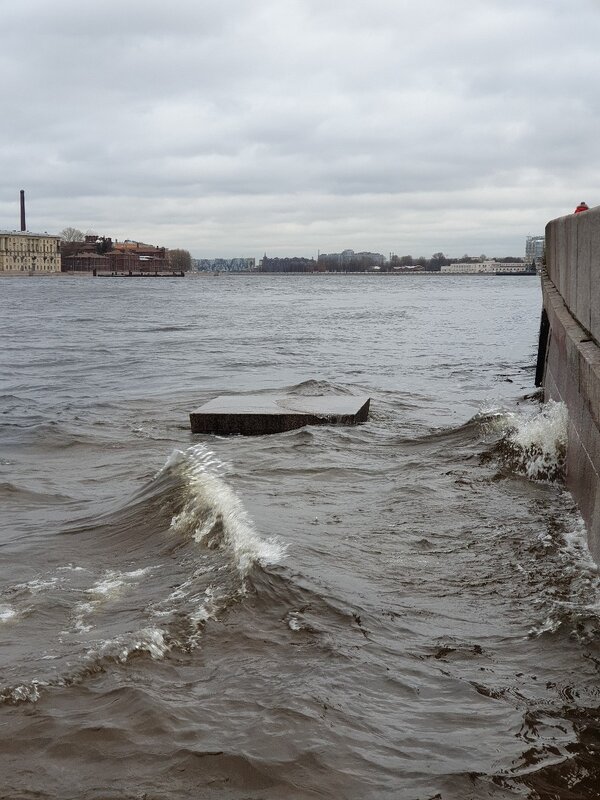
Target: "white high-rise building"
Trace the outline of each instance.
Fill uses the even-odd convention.
[[[525,258],[528,265],[533,261],[538,265],[543,261],[545,245],[545,236],[528,236],[526,239]]]

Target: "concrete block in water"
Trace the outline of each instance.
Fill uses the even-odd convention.
[[[370,398],[365,396],[334,395],[318,396],[285,395],[280,396],[268,395],[219,396],[189,414],[192,432],[221,435],[258,435],[279,433],[299,428],[308,425],[353,425],[366,421],[368,416]]]

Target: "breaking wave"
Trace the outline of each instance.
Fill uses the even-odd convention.
[[[546,570],[554,579],[541,588],[537,604],[544,612],[542,619],[531,630],[529,635],[538,637],[544,634],[553,634],[561,630],[567,631],[569,635],[584,643],[597,641],[600,634],[600,577],[599,570],[592,557],[587,544],[587,532],[583,521],[580,517],[575,524],[571,524],[560,531],[546,534],[539,543],[545,552]]]
[[[36,702],[45,688],[74,684],[115,664],[126,664],[133,655],[145,654],[158,661],[173,649],[191,650],[199,644],[206,621],[217,618],[255,586],[248,581],[252,569],[279,562],[285,550],[276,539],[261,539],[239,498],[223,477],[229,469],[206,447],[199,445],[173,452],[154,478],[118,507],[67,530],[70,535],[62,538],[64,561],[27,582],[5,586],[0,596],[0,625],[12,631],[17,651],[20,626],[26,620],[44,619],[43,635],[37,639],[25,669],[9,666],[0,689],[0,703]]]
[[[221,477],[226,472],[226,466],[215,457],[214,453],[202,444],[183,451],[175,451],[167,462],[166,469],[177,468],[185,479],[184,507],[172,518],[171,530],[180,535],[191,535],[195,541],[211,549],[223,548],[231,555],[241,576],[245,577],[254,564],[276,563],[281,559],[283,552],[281,545],[273,539],[265,540],[257,534],[239,498]]]
[[[539,409],[525,414],[508,413],[498,417],[496,423],[505,431],[499,446],[500,451],[509,468],[533,481],[560,482],[564,477],[567,442],[568,413],[565,404],[550,401]]]

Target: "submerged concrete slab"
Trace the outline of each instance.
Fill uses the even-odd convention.
[[[222,435],[258,435],[279,433],[299,428],[308,425],[354,425],[367,420],[370,401],[370,397],[341,395],[313,396],[287,395],[282,396],[268,395],[247,395],[243,396],[219,396],[189,414],[192,432]]]

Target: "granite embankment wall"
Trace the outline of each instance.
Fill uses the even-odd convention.
[[[596,562],[600,563],[600,228],[600,206],[583,213],[574,214],[551,221],[546,227],[546,267],[542,274],[543,309],[538,366],[538,382],[543,385],[545,398],[565,402],[569,413],[567,462],[567,485],[578,504],[587,526],[590,549]]]

